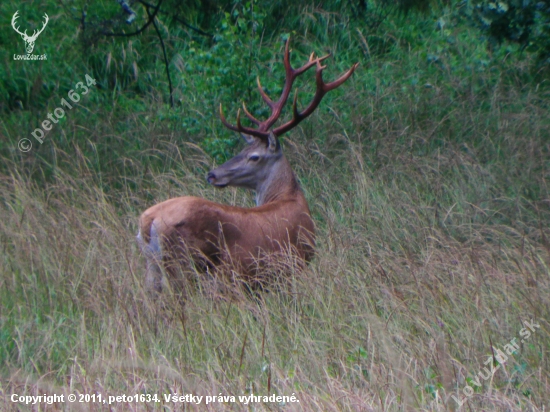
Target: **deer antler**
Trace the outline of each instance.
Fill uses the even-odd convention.
[[[289,40],[287,40],[285,48],[284,64],[286,75],[284,87],[280,97],[276,102],[272,101],[262,88],[259,78],[257,80],[258,88],[263,100],[271,110],[271,115],[264,121],[260,121],[251,114],[243,102],[243,110],[248,119],[259,127],[256,129],[249,127],[243,126],[240,121],[240,109],[237,115],[237,127],[228,123],[224,116],[221,103],[220,106],[220,117],[223,124],[231,130],[236,131],[257,137],[266,140],[270,133],[270,129],[280,116],[283,108],[288,98],[294,82],[297,77],[312,67],[316,65],[316,81],[317,87],[314,97],[306,109],[300,112],[297,109],[297,94],[295,94],[293,105],[293,118],[286,123],[272,130],[273,135],[278,136],[290,130],[307,117],[316,109],[324,96],[327,92],[336,88],[346,81],[350,77],[357,67],[358,63],[354,64],[347,72],[338,79],[328,84],[324,83],[322,76],[322,72],[326,66],[321,66],[321,62],[330,57],[330,54],[322,57],[315,58],[314,53],[311,54],[308,63],[297,69],[293,69],[290,64]]]
[[[360,63],[355,63],[349,70],[336,80],[327,84],[322,80],[322,72],[326,66],[321,66],[320,62],[317,60],[316,71],[316,91],[314,97],[308,106],[303,111],[299,112],[297,109],[297,94],[295,94],[293,105],[293,118],[289,121],[273,130],[273,133],[278,136],[290,130],[315,111],[326,93],[338,87],[346,81],[353,73]]]

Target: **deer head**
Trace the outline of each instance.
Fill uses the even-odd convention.
[[[40,33],[44,30],[49,20],[48,14],[44,13],[44,21],[43,25],[41,29],[37,31],[35,30],[31,36],[28,36],[26,32],[21,32],[17,26],[16,28],[16,21],[18,17],[18,10],[13,16],[12,21],[12,26],[15,31],[20,34],[23,39],[25,43],[25,47],[28,54],[31,54],[34,48],[35,42]]]
[[[241,124],[239,110],[237,116],[237,126],[227,123],[220,104],[220,116],[223,123],[227,128],[241,133],[248,146],[237,155],[222,165],[208,173],[207,178],[208,182],[218,187],[224,187],[229,185],[243,187],[256,190],[257,194],[257,203],[261,205],[268,197],[265,192],[276,190],[271,187],[276,181],[279,192],[284,181],[292,183],[294,179],[292,171],[282,153],[278,137],[293,128],[312,113],[318,106],[325,94],[341,85],[352,75],[358,64],[353,65],[347,72],[338,79],[329,83],[323,82],[322,73],[325,67],[320,64],[331,55],[316,58],[312,52],[307,63],[298,69],[291,68],[290,60],[289,41],[287,40],[285,48],[284,63],[286,78],[282,93],[276,103],[265,93],[258,77],[257,81],[259,91],[264,101],[271,110],[271,114],[266,120],[261,121],[253,116],[243,102],[243,110],[246,116],[257,128],[248,127]],[[291,120],[277,127],[272,128],[280,116],[284,105],[288,99],[295,79],[314,65],[316,69],[316,91],[310,104],[302,111],[297,110],[297,94],[295,94],[293,105],[293,115]]]

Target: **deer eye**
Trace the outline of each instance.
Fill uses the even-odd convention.
[[[250,161],[257,161],[259,160],[259,156],[254,154],[253,156],[252,154],[249,158]]]

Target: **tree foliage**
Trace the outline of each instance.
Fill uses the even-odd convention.
[[[491,1],[484,0],[477,3],[476,10],[480,25],[490,36],[490,41],[495,43],[512,42],[520,44],[522,49],[536,53],[539,59],[539,64],[550,65],[550,0],[513,0]]]

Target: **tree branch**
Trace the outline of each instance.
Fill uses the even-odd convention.
[[[101,33],[106,36],[107,36],[130,37],[141,33],[145,30],[146,30],[149,25],[153,23],[156,16],[160,9],[161,3],[162,5],[163,0],[159,0],[156,6],[152,6],[150,7],[155,9],[153,13],[154,14],[150,14],[148,10],[148,6],[146,6],[146,10],[149,18],[145,25],[136,31],[131,33],[121,33],[105,32]]]
[[[152,22],[157,34],[160,41],[163,53],[166,71],[167,76],[169,85],[169,95],[171,108],[174,108],[173,91],[171,77],[169,69],[169,63],[167,57],[165,46],[162,36],[155,20],[155,16],[151,17],[148,6],[146,6],[146,12]]]
[[[186,27],[192,30],[201,35],[206,36],[211,38],[214,36],[213,35],[193,26],[185,21],[177,15],[173,16],[172,17],[172,18]],[[142,4],[151,7],[155,7],[154,6],[142,0],[137,0]],[[168,14],[170,13],[161,10],[160,13],[164,14]]]

